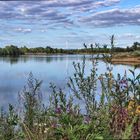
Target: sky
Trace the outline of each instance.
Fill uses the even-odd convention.
[[[0,48],[11,44],[16,45],[19,47],[25,46],[30,47],[44,47],[49,46],[57,48],[64,48],[68,49],[75,48],[82,48],[84,43],[89,44],[100,43],[101,45],[106,44],[110,45],[110,39],[111,35],[115,34],[115,46],[120,47],[132,46],[133,42],[140,41],[140,0],[42,0],[24,1],[19,0],[15,1],[0,1]]]

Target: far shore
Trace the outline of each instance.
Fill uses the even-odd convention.
[[[130,53],[119,53],[121,54],[116,54],[112,59],[112,63],[115,64],[120,64],[133,65],[133,66],[136,65],[140,65],[140,56],[136,56]]]
[[[112,61],[113,64],[120,64],[133,65],[140,65],[140,57],[128,57],[124,58],[113,58]]]

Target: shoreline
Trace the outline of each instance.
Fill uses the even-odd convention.
[[[140,56],[136,56],[132,54],[128,53],[123,53],[119,54],[116,54],[112,59],[112,63],[115,64],[123,64],[136,66],[134,65],[140,65]]]

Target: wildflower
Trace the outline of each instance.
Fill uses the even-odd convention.
[[[132,106],[129,105],[127,109],[129,110],[127,111],[132,111],[133,110]]]
[[[135,102],[134,100],[130,100],[128,107],[129,106],[133,106],[134,108]]]
[[[51,124],[51,128],[56,128],[57,126],[56,122],[54,122]]]
[[[34,123],[34,126],[37,126],[38,124],[39,123]]]
[[[130,115],[134,116],[135,115],[134,112],[131,112]]]
[[[74,109],[72,108],[72,104],[70,103],[68,103],[66,107],[66,109],[67,113],[72,114],[70,115],[74,114]]]
[[[45,128],[44,133],[48,133],[46,132],[50,129],[49,128]]]
[[[44,133],[47,133],[46,129],[45,131],[44,129]]]
[[[62,111],[60,107],[58,107],[55,109],[55,113],[60,114],[62,113]]]
[[[120,74],[118,74],[118,79],[117,84],[119,88],[119,89],[121,92],[127,90],[128,88],[128,82],[126,73],[126,71],[124,75],[121,79]]]
[[[129,114],[133,116],[135,114],[135,110],[136,102],[134,100],[130,100],[128,105],[127,109],[129,112]]]
[[[119,109],[121,110],[119,111],[122,116],[123,114],[123,117],[127,117],[128,113],[126,109],[125,108],[121,108],[123,109]]]
[[[128,86],[127,80],[123,79],[119,81],[120,87],[121,90],[125,90]]]
[[[137,106],[136,110],[136,114],[139,115],[140,115],[140,105],[138,106]]]
[[[133,110],[133,109],[135,106],[135,101],[134,100],[130,100],[128,106],[128,110]]]
[[[41,127],[43,125],[41,123],[37,126]]]
[[[48,124],[45,123],[42,125],[46,126]]]
[[[110,71],[109,74],[108,74],[111,79],[112,77],[112,73]]]
[[[92,119],[88,116],[87,115],[84,119],[84,122],[87,124],[89,124],[91,120]]]

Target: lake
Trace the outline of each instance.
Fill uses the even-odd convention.
[[[49,89],[50,82],[54,83],[57,87],[61,87],[62,89],[66,90],[66,85],[69,77],[73,75],[74,71],[73,66],[73,62],[80,62],[80,64],[83,60],[84,55],[56,55],[40,56],[31,55],[27,56],[21,56],[16,58],[8,57],[0,57],[0,106],[6,106],[10,103],[16,105],[18,101],[18,94],[23,88],[26,84],[29,74],[31,71],[33,73],[34,77],[40,80],[43,80],[42,88],[43,98],[45,103],[49,102],[47,101],[48,98],[50,94],[50,87]],[[113,72],[115,76],[119,73],[123,76],[125,69],[127,72],[128,76],[132,77],[130,75],[129,69],[133,69],[133,67],[125,65],[114,65],[113,68]],[[86,68],[85,72],[88,76],[92,67],[91,55],[85,55],[86,61]],[[106,70],[106,64],[102,61],[100,60],[98,64],[98,74],[104,73]],[[140,69],[137,69],[136,71],[137,75],[140,71]],[[68,94],[69,94],[69,91],[67,90]]]

